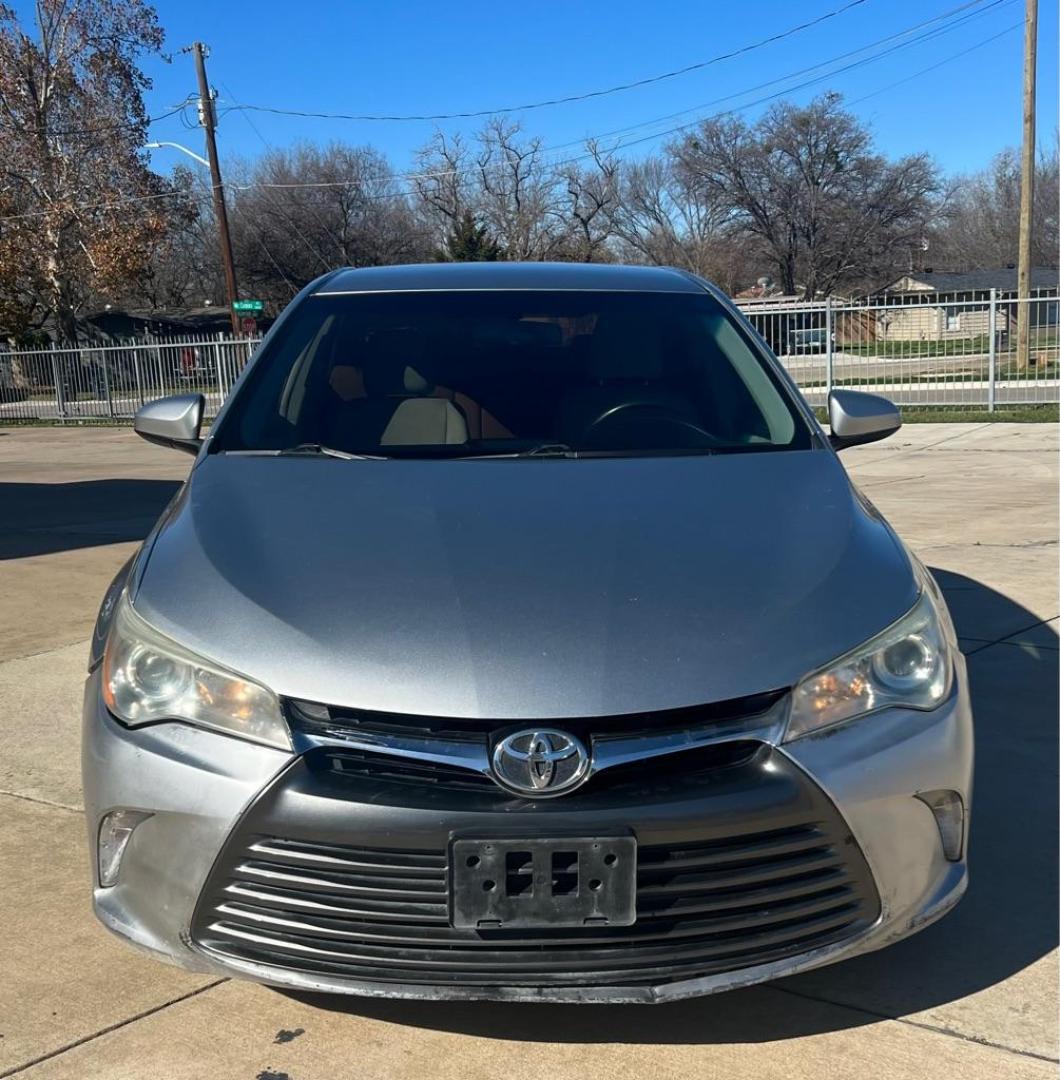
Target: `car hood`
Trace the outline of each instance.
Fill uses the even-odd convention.
[[[816,450],[705,456],[566,460],[346,460],[209,455],[202,460],[158,530],[133,603],[143,617],[183,644],[286,695],[357,708],[437,716],[533,719],[614,715],[714,702],[784,687],[881,630],[911,607],[917,593],[908,558],[888,526],[856,492],[833,453]]]

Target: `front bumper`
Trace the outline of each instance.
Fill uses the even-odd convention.
[[[106,714],[96,673],[89,678],[85,694],[83,772],[93,876],[98,823],[109,809],[124,807],[153,813],[132,835],[116,886],[94,889],[95,913],[112,930],[160,959],[197,971],[238,976],[296,988],[389,997],[505,1000],[646,1002],[672,1000],[773,979],[867,952],[917,931],[943,915],[958,901],[967,884],[966,860],[947,861],[932,811],[915,795],[937,789],[956,790],[970,809],[973,727],[962,663],[950,701],[931,713],[893,711],[779,748],[766,748],[756,761],[767,769],[755,787],[733,780],[705,786],[695,799],[673,798],[652,805],[620,804],[577,811],[565,798],[548,805],[547,813],[447,813],[429,798],[418,806],[381,805],[378,799],[339,799],[317,787],[294,755],[173,723],[129,732]],[[810,799],[834,807],[836,819],[852,838],[856,862],[868,876],[866,918],[845,936],[782,957],[689,977],[566,985],[498,973],[483,982],[439,981],[431,977],[374,979],[362,974],[261,962],[233,950],[219,950],[208,929],[219,876],[252,836],[277,832],[326,843],[338,840],[359,847],[443,852],[452,832],[532,829],[591,835],[630,825],[644,845],[707,839],[737,827],[750,814],[767,831]]]

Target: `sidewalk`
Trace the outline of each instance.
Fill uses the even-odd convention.
[[[946,592],[968,660],[977,720],[977,767],[969,894],[953,914],[916,937],[882,952],[762,987],[666,1006],[489,1006],[329,999],[189,975],[139,956],[107,935],[91,916],[78,772],[80,694],[89,635],[103,589],[186,473],[191,458],[147,445],[126,429],[0,428],[0,735],[0,914],[6,928],[0,958],[0,1077],[123,1080],[333,1080],[595,1078],[719,1077],[752,1080],[1055,1077],[1057,1070],[1057,518],[1057,429],[1048,424],[924,425],[842,456],[858,484],[937,574]]]

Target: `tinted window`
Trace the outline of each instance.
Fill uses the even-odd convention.
[[[409,456],[514,453],[553,443],[583,452],[632,453],[760,450],[809,447],[809,430],[777,378],[739,324],[708,294],[495,291],[368,294],[307,297],[261,354],[215,436],[212,450],[279,450],[310,442],[349,452]]]

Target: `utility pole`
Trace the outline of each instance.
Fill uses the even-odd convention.
[[[1035,154],[1036,98],[1037,0],[1026,0],[1023,84],[1023,128],[1017,284],[1018,297],[1017,310],[1017,369],[1026,369],[1029,364],[1029,335],[1031,316],[1030,292],[1031,284],[1031,245],[1033,216]]]
[[[207,153],[211,175],[214,211],[217,221],[222,260],[233,335],[240,336],[240,324],[234,305],[238,297],[231,240],[229,231],[225,199],[215,138],[216,117],[213,99],[208,83],[205,66],[205,46],[196,40],[190,48],[195,58],[199,89],[199,108],[200,124],[205,128]]]

